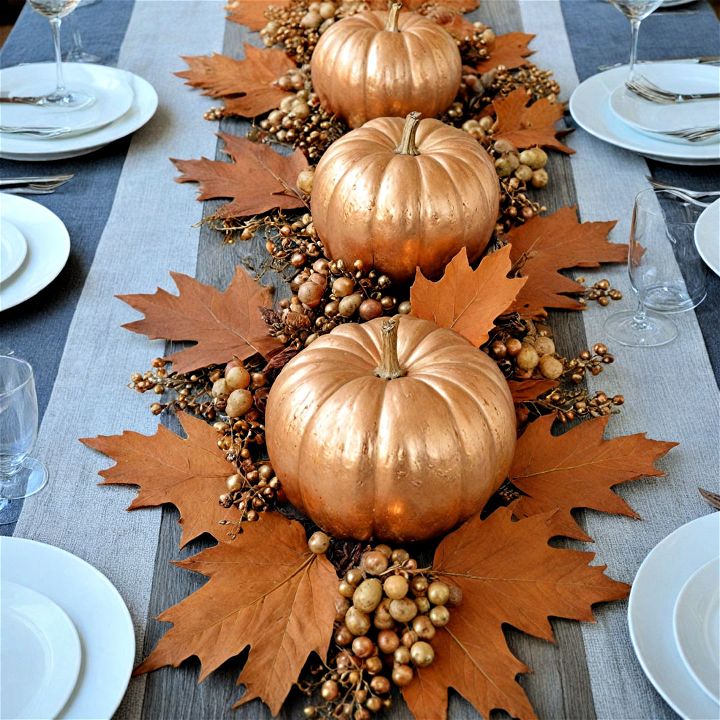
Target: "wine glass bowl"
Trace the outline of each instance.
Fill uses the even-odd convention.
[[[632,38],[631,39],[631,50],[629,63],[628,80],[631,80],[634,76],[634,67],[636,63],[639,32],[641,22],[661,5],[664,0],[608,0],[612,5],[626,16],[630,22]]]

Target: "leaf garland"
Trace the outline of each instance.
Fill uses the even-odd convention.
[[[199,160],[187,160],[171,159],[182,174],[176,181],[180,183],[195,182],[200,184],[199,200],[231,198],[230,202],[220,208],[216,216],[223,218],[235,218],[261,214],[275,208],[284,209],[293,209],[305,206],[305,202],[295,184],[299,173],[308,167],[307,159],[299,149],[288,155],[280,155],[266,145],[224,133],[218,133],[219,137],[225,142],[225,152],[231,157],[231,162],[214,161],[203,157]]]
[[[289,70],[297,66],[282,50],[272,49],[260,49],[246,43],[244,49],[245,59],[239,60],[217,53],[207,56],[182,56],[188,65],[188,70],[177,72],[177,76],[185,79],[187,84],[193,87],[202,89],[204,94],[212,97],[225,99],[224,113],[251,118],[276,108],[289,93],[276,85],[275,81]]]
[[[200,573],[210,578],[206,584],[176,605],[163,612],[157,619],[173,625],[133,674],[142,674],[167,665],[178,666],[190,656],[196,655],[201,661],[200,682],[228,659],[250,647],[249,656],[237,682],[246,685],[246,691],[235,707],[259,698],[268,705],[273,715],[277,714],[311,653],[315,651],[322,659],[326,656],[333,630],[337,578],[334,568],[324,555],[309,552],[303,526],[275,512],[264,513],[260,521],[248,524],[233,544],[223,543],[176,563],[179,567]]]
[[[527,57],[533,54],[532,50],[528,48],[529,43],[534,39],[535,35],[521,32],[513,32],[496,36],[495,41],[490,51],[490,56],[475,67],[477,71],[483,73],[502,65],[508,69],[514,69],[527,64]]]
[[[83,444],[104,454],[117,462],[114,466],[99,473],[103,478],[102,485],[138,485],[139,491],[127,510],[172,504],[178,509],[182,528],[180,547],[207,532],[218,540],[228,540],[219,522],[238,519],[235,508],[225,509],[216,500],[226,489],[226,479],[235,470],[217,446],[217,434],[211,425],[186,413],[178,413],[178,418],[187,436],[185,440],[160,424],[155,435],[149,436],[127,430],[120,435],[80,439]]]
[[[585,421],[562,435],[552,436],[553,416],[544,416],[529,424],[519,440],[510,473],[510,480],[524,495],[510,506],[517,517],[527,517],[558,508],[557,527],[560,534],[570,538],[591,542],[591,538],[584,532],[572,515],[572,509],[589,508],[602,512],[619,514],[639,520],[639,515],[619,496],[611,489],[620,483],[645,477],[659,477],[666,474],[654,466],[656,462],[679,443],[647,439],[644,433],[622,436],[607,440],[602,438],[610,416]]]
[[[510,652],[503,631],[503,624],[509,624],[526,633],[549,641],[554,639],[549,616],[593,622],[592,606],[597,603],[625,598],[630,586],[611,579],[604,574],[605,567],[589,565],[595,554],[550,546],[548,541],[562,532],[556,513],[546,513],[513,522],[509,508],[500,508],[484,520],[474,517],[441,541],[435,553],[432,571],[459,587],[463,594],[462,604],[453,612],[451,623],[438,631],[433,640],[436,660],[429,667],[418,670],[416,679],[403,689],[403,696],[415,718],[426,718],[431,707],[433,719],[447,718],[448,688],[454,688],[487,719],[493,709],[504,709],[514,718],[527,719],[536,717],[524,690],[516,681],[516,675],[530,670]]]
[[[271,305],[271,291],[254,280],[242,267],[238,266],[230,284],[224,292],[181,273],[170,273],[180,294],[174,295],[160,288],[153,294],[118,295],[120,299],[144,314],[145,318],[122,325],[128,330],[157,339],[195,341],[196,345],[173,354],[167,358],[176,372],[183,373],[213,364],[225,363],[235,358],[243,360],[257,353],[266,358],[282,348],[281,344],[267,334],[267,327],[260,310]]]
[[[504,247],[498,251],[487,255],[474,271],[469,263],[466,248],[462,249],[448,264],[441,279],[434,282],[427,279],[418,268],[410,293],[412,312],[414,316],[432,321],[441,327],[453,329],[478,347],[487,340],[489,331],[493,326],[495,318],[504,312],[513,301],[524,284],[524,279],[506,277],[511,269],[510,248]]]

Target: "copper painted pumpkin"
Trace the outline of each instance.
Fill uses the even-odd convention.
[[[491,159],[477,141],[467,133],[434,119],[421,119],[416,112],[405,118],[383,118],[372,120],[333,143],[323,156],[315,171],[311,200],[314,226],[329,256],[352,264],[357,258],[399,282],[412,281],[418,266],[427,277],[436,278],[462,247],[466,247],[470,263],[479,258],[492,236],[499,209],[499,182]]]
[[[333,25],[322,34],[311,59],[312,84],[323,107],[345,119],[351,127],[358,127],[370,119],[387,116],[404,116],[412,110],[418,110],[430,117],[445,111],[455,99],[461,83],[462,63],[456,42],[447,32],[435,23],[414,12],[400,13],[401,4],[396,3],[387,11],[368,11],[348,17]]]
[[[379,318],[363,324],[347,323],[315,341],[287,364],[272,387],[266,409],[266,441],[271,463],[290,501],[332,536],[365,540],[373,538],[397,542],[424,540],[447,531],[480,510],[506,477],[513,457],[516,440],[515,412],[508,386],[494,362],[455,332],[414,317],[404,316],[400,319]]]

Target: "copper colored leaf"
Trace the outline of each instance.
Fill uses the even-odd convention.
[[[488,339],[488,332],[493,327],[494,321],[513,301],[524,283],[523,279],[512,279],[506,278],[511,266],[508,246],[487,255],[475,270],[471,268],[464,247],[446,267],[442,278],[435,282],[428,280],[418,269],[410,294],[413,315],[423,319],[431,320],[441,327],[453,329],[478,347]]]
[[[275,81],[289,70],[296,67],[283,51],[275,49],[259,49],[246,43],[245,48],[245,59],[239,60],[217,53],[209,56],[183,56],[190,69],[175,74],[186,79],[187,84],[203,90],[203,94],[218,98],[225,98],[225,114],[233,114],[245,117],[254,117],[277,107],[288,94],[276,85]]]
[[[534,53],[527,46],[536,35],[519,32],[511,32],[496,37],[490,52],[489,58],[481,62],[476,69],[480,72],[486,72],[501,65],[509,69],[517,68],[527,63],[526,58]]]
[[[216,161],[205,158],[198,160],[172,160],[182,174],[176,182],[197,182],[201,185],[198,200],[222,198],[232,198],[231,202],[221,207],[217,215],[224,218],[235,218],[264,213],[274,208],[287,209],[300,208],[305,204],[295,186],[298,173],[309,166],[301,150],[295,150],[291,155],[279,155],[267,145],[223,133],[218,135],[225,141],[225,151],[231,158],[231,162]]]
[[[558,437],[551,434],[553,416],[543,416],[529,425],[519,440],[510,474],[511,482],[525,494],[511,506],[516,516],[526,517],[558,508],[558,527],[563,535],[580,540],[591,541],[572,516],[571,511],[576,508],[590,508],[602,512],[619,514],[635,518],[639,517],[622,498],[611,490],[616,484],[644,477],[657,477],[665,474],[655,467],[655,463],[678,443],[649,440],[642,433],[606,440],[602,437],[610,417],[588,420]]]
[[[473,11],[479,7],[479,0],[441,0],[438,5],[443,6],[458,13],[465,13]],[[416,10],[423,11],[428,4],[428,0],[404,0],[403,4],[404,10]],[[388,0],[368,0],[367,4],[371,10],[388,10]]]
[[[535,146],[547,147],[569,154],[576,152],[559,141],[555,136],[559,131],[555,129],[555,125],[563,116],[562,104],[542,98],[529,105],[530,97],[523,88],[518,88],[507,96],[493,100],[493,106],[497,119],[497,127],[494,133],[495,139],[505,139],[520,149]]]
[[[440,5],[433,5],[424,13],[426,17],[432,20],[439,25],[454,37],[461,41],[472,37],[476,30],[475,26],[462,15],[461,11],[455,11],[446,4]]]
[[[509,380],[508,383],[514,403],[518,404],[536,399],[541,395],[558,386],[559,384],[558,380],[541,379],[532,379],[523,381]]]
[[[558,617],[593,622],[592,606],[597,603],[623,598],[628,594],[629,586],[606,577],[603,566],[589,566],[595,554],[550,546],[547,542],[559,533],[555,514],[549,513],[512,523],[510,509],[500,508],[484,520],[474,517],[442,541],[435,554],[433,570],[462,589],[462,603],[452,610],[449,626],[438,631],[433,640],[436,660],[429,667],[419,670],[416,679],[403,689],[403,696],[417,720],[428,718],[428,708],[433,708],[433,719],[446,719],[448,690],[453,687],[487,719],[492,709],[504,709],[511,717],[525,720],[536,717],[525,693],[515,676],[529,669],[509,651],[502,627],[507,624],[529,634],[552,642],[553,634],[548,617]]]
[[[614,226],[615,221],[579,223],[575,207],[565,207],[548,216],[537,216],[523,225],[512,229],[507,237],[511,244],[511,257],[513,264],[528,281],[518,295],[511,309],[530,316],[542,316],[545,308],[579,310],[583,307],[576,299],[562,293],[580,293],[584,289],[582,285],[560,274],[559,270],[574,267],[597,267],[603,262],[626,262],[628,245],[608,242],[607,236]]]
[[[101,484],[139,485],[138,493],[128,510],[171,504],[178,509],[182,526],[181,547],[203,533],[209,533],[219,540],[227,540],[227,533],[218,522],[237,518],[237,510],[223,508],[218,502],[219,495],[226,491],[226,479],[235,470],[217,446],[217,434],[210,424],[181,412],[179,418],[187,437],[184,439],[160,424],[155,435],[147,436],[129,430],[115,436],[102,436],[80,439],[85,445],[101,452],[117,462],[114,466],[99,473],[104,479]]]
[[[332,633],[338,580],[334,569],[325,556],[309,552],[303,526],[275,512],[268,512],[257,523],[245,523],[243,532],[232,544],[222,543],[177,563],[180,567],[200,573],[210,578],[206,584],[176,605],[163,612],[157,619],[173,624],[146,660],[135,670],[136,675],[168,665],[177,666],[191,656],[196,655],[201,661],[200,681],[230,658],[250,647],[248,659],[237,681],[247,687],[238,705],[259,698],[268,705],[273,715],[277,714],[311,653],[325,658]]]
[[[175,371],[182,373],[209,365],[225,363],[236,357],[242,360],[258,353],[266,358],[282,346],[268,334],[268,328],[261,315],[260,308],[271,303],[271,291],[253,279],[242,267],[238,266],[234,278],[224,292],[181,273],[170,273],[179,291],[177,296],[159,288],[154,294],[121,295],[120,299],[145,315],[143,319],[127,323],[123,327],[154,339],[196,341],[196,345],[169,356]]]
[[[270,7],[284,7],[289,4],[289,0],[232,0],[228,5],[228,20],[247,26],[252,30],[260,30],[267,24],[268,20],[265,15],[266,10]]]

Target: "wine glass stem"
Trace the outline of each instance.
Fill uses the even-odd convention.
[[[646,312],[644,304],[644,298],[639,298],[637,307],[634,315],[633,320],[637,328],[643,329],[647,326],[647,321]]]
[[[634,74],[634,67],[636,63],[639,33],[641,22],[639,19],[630,19],[631,29],[631,49],[628,79],[632,79]]]
[[[56,62],[56,89],[54,94],[57,96],[62,96],[66,94],[62,67],[61,44],[60,36],[61,20],[59,17],[52,17],[50,21],[52,31]]]

